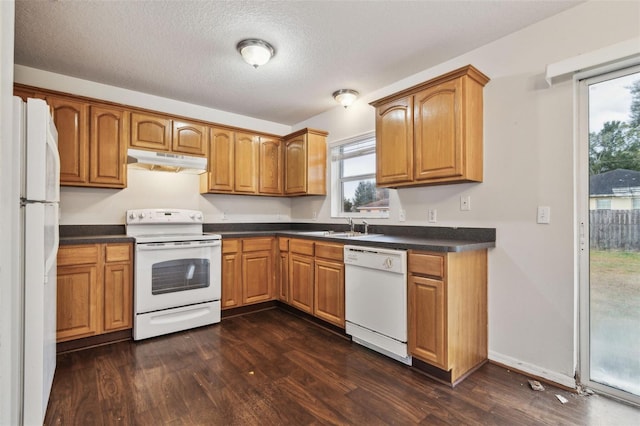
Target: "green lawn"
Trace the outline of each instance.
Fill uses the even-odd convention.
[[[591,368],[592,379],[640,395],[640,252],[600,251],[593,250],[591,254],[590,264]]]

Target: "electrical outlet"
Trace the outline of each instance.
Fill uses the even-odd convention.
[[[537,211],[537,223],[540,224],[549,224],[550,222],[550,207],[548,206],[538,206]]]
[[[460,199],[460,210],[463,211],[470,211],[471,209],[471,201],[470,196],[466,195],[468,196],[461,196]]]
[[[405,222],[406,220],[406,210],[402,209],[400,209],[399,212],[399,216],[398,218],[399,222]]]
[[[429,209],[428,212],[428,222],[431,223],[436,223],[437,221],[437,210],[435,209]]]

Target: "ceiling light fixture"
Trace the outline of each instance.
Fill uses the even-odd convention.
[[[237,45],[237,49],[245,61],[255,68],[265,64],[274,56],[275,52],[274,48],[267,42],[259,39],[246,39],[241,41]]]
[[[359,94],[357,91],[350,89],[341,89],[333,92],[333,98],[345,108],[351,105],[357,98]]]

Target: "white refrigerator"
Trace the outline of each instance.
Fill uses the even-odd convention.
[[[30,98],[25,104],[19,97],[14,97],[14,119],[15,139],[20,145],[20,158],[15,158],[15,164],[19,164],[21,181],[20,202],[22,244],[20,248],[21,278],[20,284],[23,291],[23,349],[22,381],[23,421],[24,425],[43,424],[56,366],[56,259],[59,242],[58,226],[60,161],[57,146],[57,132],[48,106],[44,100]]]

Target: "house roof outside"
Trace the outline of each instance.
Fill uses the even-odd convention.
[[[595,175],[590,176],[589,181],[589,196],[625,196],[636,195],[640,196],[640,171],[623,169],[614,170]]]

